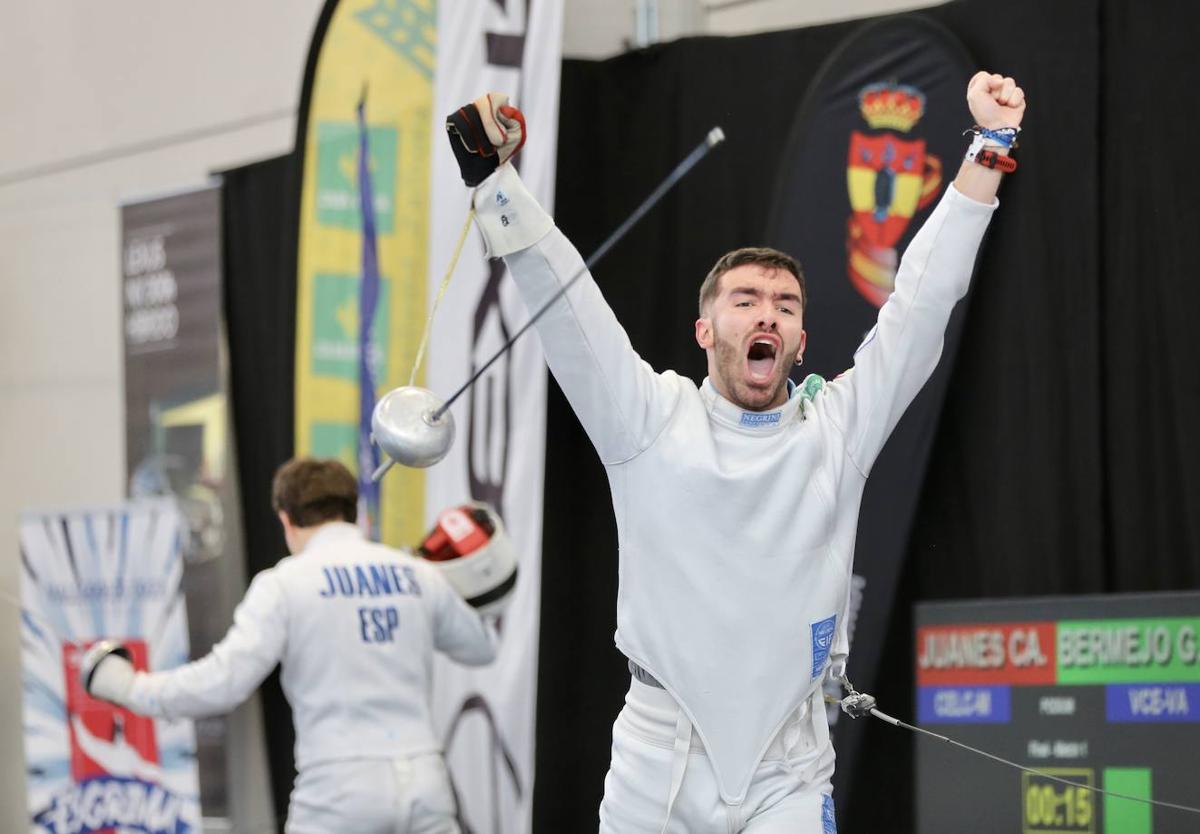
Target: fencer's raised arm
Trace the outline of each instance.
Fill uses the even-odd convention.
[[[649,446],[667,419],[676,398],[669,372],[659,376],[639,357],[592,277],[586,274],[538,320],[536,327],[550,368],[605,465],[618,463],[632,458]],[[480,183],[473,196],[476,219],[491,257],[503,257],[530,312],[536,310],[586,267],[583,258],[528,191],[511,164],[493,164],[494,169]],[[455,130],[453,113],[447,127],[466,183],[470,184],[479,175],[479,160],[498,159],[499,154],[482,142],[473,153],[464,152],[462,134]],[[500,109],[482,122],[495,121],[524,136],[524,122]],[[464,110],[487,106],[484,96]]]
[[[896,276],[895,289],[881,309],[876,324],[857,349],[852,368],[826,386],[825,399],[831,416],[845,434],[847,454],[858,470],[866,476],[892,430],[936,366],[942,352],[944,332],[955,304],[966,294],[974,265],[974,258],[994,209],[998,206],[996,195],[1002,173],[967,160],[953,183],[905,251]],[[971,80],[966,98],[977,123],[987,128],[1019,128],[1024,109],[1024,95],[1011,79],[980,72]]]

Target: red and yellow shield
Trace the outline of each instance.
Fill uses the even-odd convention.
[[[899,132],[909,132],[923,113],[924,96],[913,87],[876,83],[863,89],[859,96],[860,109],[868,125],[880,132],[851,131],[847,165],[847,183],[851,209],[847,230],[847,257],[849,277],[856,290],[875,306],[881,306],[893,289],[898,258],[896,248],[915,212],[927,206],[938,195],[942,181],[942,168],[939,158],[927,152],[924,138],[904,138]]]

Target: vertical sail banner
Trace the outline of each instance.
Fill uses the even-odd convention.
[[[348,0],[335,4],[317,51],[300,130],[305,159],[299,234],[295,413],[297,454],[339,458],[353,471],[359,470],[360,389],[359,384],[360,291],[362,286],[363,218],[360,204],[358,103],[363,100],[375,222],[378,287],[369,347],[378,395],[407,382],[426,315],[433,76],[437,47],[435,0]],[[391,544],[412,543],[424,526],[424,472],[399,467],[380,485],[380,539]]]
[[[83,689],[78,670],[83,652],[99,638],[114,638],[129,648],[136,668],[150,670],[170,668],[187,662],[189,653],[186,607],[181,587],[187,525],[173,498],[158,498],[91,510],[23,514],[20,520],[22,664],[26,763],[31,831],[59,834],[134,830],[154,834],[186,834],[201,831],[196,738],[192,721],[151,719],[91,698]]]
[[[356,471],[362,393],[359,387],[363,230],[355,106],[364,97],[378,271],[377,301],[370,339],[377,397],[409,381],[425,323],[466,217],[470,199],[445,138],[444,115],[486,91],[506,92],[525,113],[531,137],[516,161],[524,180],[543,205],[552,209],[563,0],[330,0],[312,47],[298,139],[305,167],[301,201],[296,372],[296,453],[339,458]],[[396,466],[380,482],[380,539],[395,546],[414,546],[441,511],[471,499],[486,501],[498,509],[520,554],[519,579],[513,601],[501,622],[502,648],[496,664],[471,670],[438,660],[432,705],[457,791],[462,828],[469,832],[522,832],[530,830],[539,613],[546,372],[537,339],[524,339],[453,405],[458,438],[446,459],[426,471]],[[499,262],[488,263],[478,236],[472,233],[432,326],[427,354],[414,382],[446,398],[459,387],[529,316]]]

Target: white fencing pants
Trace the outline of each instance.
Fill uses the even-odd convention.
[[[714,772],[700,738],[692,732],[680,783],[672,778],[680,773],[680,762],[675,750],[681,712],[669,692],[634,680],[613,729],[612,758],[600,811],[600,834],[835,834],[831,780],[835,765],[820,690],[785,723],[756,770],[743,802],[733,806],[722,801]]]
[[[327,762],[307,767],[298,775],[290,800],[286,832],[292,834],[459,834],[455,804],[448,774],[442,755],[436,753],[395,759],[357,759]]]

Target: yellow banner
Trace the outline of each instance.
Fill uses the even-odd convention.
[[[365,90],[381,285],[373,334],[378,396],[408,382],[426,316],[430,173],[430,143],[437,22],[435,0],[342,0],[334,11],[321,47],[309,97],[299,240],[295,410],[296,454],[338,458],[356,472],[359,423],[358,318],[362,249],[361,218],[357,177],[358,131],[355,108]],[[381,483],[380,526],[382,541],[394,545],[415,545],[423,531],[425,482],[423,470],[395,467]]]

